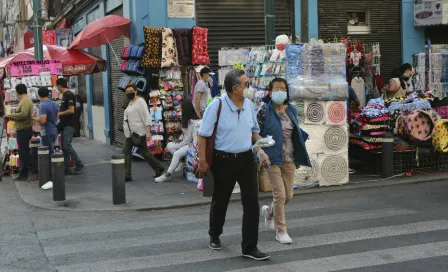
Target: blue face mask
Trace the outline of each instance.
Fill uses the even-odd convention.
[[[284,103],[284,102],[287,98],[287,93],[282,91],[277,91],[279,92],[272,92],[272,100],[274,103],[279,105]]]

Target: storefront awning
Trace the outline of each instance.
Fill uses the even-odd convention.
[[[423,26],[444,25],[448,25],[448,0],[416,0],[414,3],[414,26]]]

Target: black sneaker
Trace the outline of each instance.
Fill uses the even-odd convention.
[[[85,169],[85,167],[82,163],[81,165],[76,167],[74,170],[75,173],[78,173]]]
[[[66,168],[64,171],[64,173],[67,177],[67,175],[72,175],[73,173],[71,169],[70,168]]]
[[[210,238],[210,242],[209,247],[213,250],[221,250],[222,246],[221,247],[221,242],[219,238]]]
[[[132,181],[132,177],[128,176],[129,177],[125,177],[125,182],[128,182]]]
[[[243,257],[244,257],[259,261],[264,260],[266,260],[270,258],[270,255],[262,252],[255,248],[255,249],[245,252],[243,252]]]

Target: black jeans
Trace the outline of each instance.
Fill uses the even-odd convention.
[[[223,228],[225,221],[227,207],[235,185],[237,181],[240,186],[243,209],[242,244],[241,244],[243,252],[249,251],[257,247],[259,226],[259,217],[260,213],[258,199],[258,189],[256,165],[253,153],[249,151],[242,153],[235,157],[215,150],[213,162],[212,170],[214,181],[214,189],[210,211],[210,224],[209,235],[214,238],[218,238],[223,232]]]
[[[126,138],[124,144],[123,143],[122,154],[124,155],[125,159],[125,173],[126,177],[130,177],[132,176],[131,171],[131,163],[132,151],[133,145],[132,138]],[[161,164],[148,149],[147,149],[145,145],[144,147],[139,147],[139,153],[157,173],[163,172],[164,168]]]
[[[38,174],[38,163],[37,159],[32,156],[30,152],[30,146],[29,148],[31,137],[32,139],[33,133],[32,128],[29,128],[21,130],[17,130],[17,139],[19,150],[18,149],[19,154],[19,158],[21,163],[19,173],[19,177],[28,177],[28,169],[31,165],[31,170],[32,174]]]

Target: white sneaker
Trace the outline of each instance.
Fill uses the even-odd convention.
[[[155,182],[158,183],[169,182],[171,179],[171,177],[166,177],[164,174],[160,176],[156,178],[155,177]]]
[[[53,188],[53,185],[52,181],[48,181],[48,182],[44,184],[41,188],[44,190],[48,190]]]
[[[180,163],[179,164],[176,168],[175,171],[176,172],[183,170],[186,165],[186,163],[182,162]]]
[[[275,230],[275,226],[274,221],[272,217],[270,217],[269,212],[269,206],[265,205],[262,208],[262,212],[265,217],[265,224],[267,229],[271,230]]]
[[[292,240],[288,234],[289,233],[283,232],[285,233],[279,233],[277,230],[276,236],[276,240],[281,243],[284,244],[291,244],[292,242]]]

